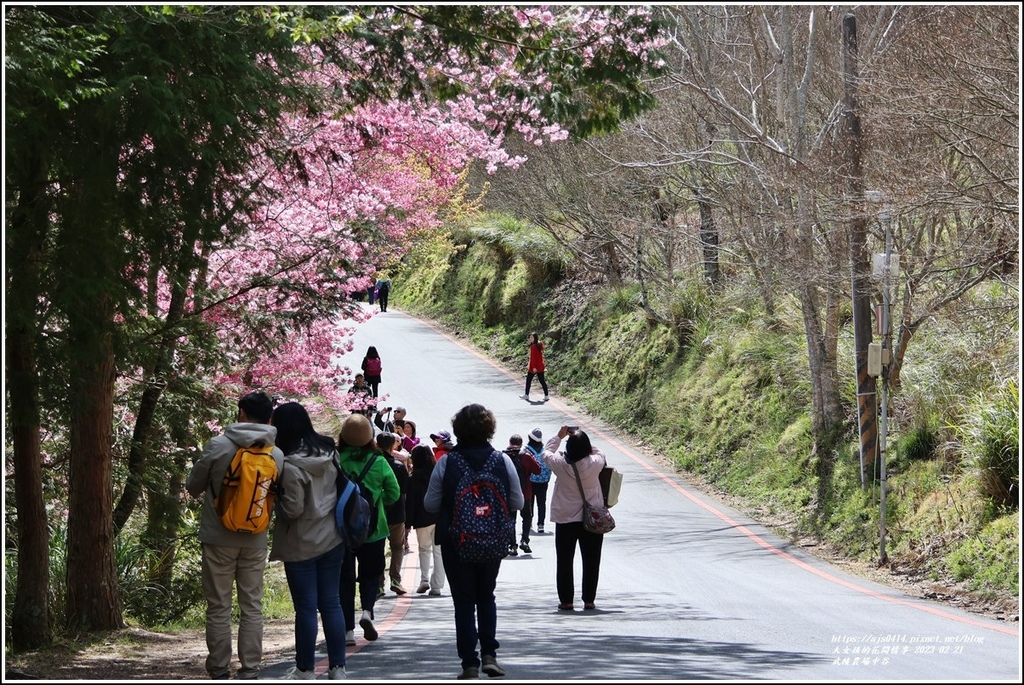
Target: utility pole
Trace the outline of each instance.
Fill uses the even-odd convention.
[[[877,386],[875,378],[868,374],[868,353],[872,339],[870,283],[870,265],[866,250],[868,222],[863,210],[864,202],[862,155],[862,136],[857,103],[858,51],[855,15],[847,14],[842,17],[842,73],[844,88],[844,96],[841,131],[843,144],[845,176],[848,180],[849,196],[853,210],[849,225],[853,323],[857,381],[857,394],[860,447],[860,461],[862,488],[867,486],[867,469],[875,464],[877,448]]]
[[[873,345],[869,358],[869,373],[881,376],[882,380],[879,431],[879,472],[880,494],[879,543],[879,565],[885,564],[888,560],[886,549],[887,445],[887,428],[888,382],[891,358],[891,308],[890,291],[891,279],[898,276],[898,255],[894,254],[892,248],[891,214],[888,202],[881,191],[865,191],[865,196],[868,201],[882,203],[882,209],[878,214],[878,220],[882,224],[885,235],[885,251],[883,255],[877,255],[875,260],[874,275],[881,277],[882,293],[882,303],[878,318],[878,332],[882,337],[882,344],[878,346]]]

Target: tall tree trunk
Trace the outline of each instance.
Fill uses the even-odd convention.
[[[698,204],[700,215],[700,228],[699,232],[703,258],[702,262],[705,278],[711,286],[718,286],[721,281],[719,265],[719,239],[718,230],[714,220],[711,203],[702,193],[698,192]]]
[[[93,173],[70,191],[64,208],[58,247],[63,289],[55,295],[66,317],[69,368],[70,444],[69,471],[67,569],[67,623],[72,630],[99,630],[123,627],[114,549],[112,436],[116,370],[115,353],[115,313],[121,286],[121,222],[116,207],[118,167],[118,147],[103,138],[116,139],[100,107],[86,114],[99,123],[89,129],[96,132],[76,153],[94,158]]]
[[[67,605],[68,626],[73,629],[97,630],[123,627],[114,551],[113,500],[112,438],[115,361],[112,334],[106,330],[96,330],[97,322],[112,322],[110,307],[103,301],[98,309],[90,312],[90,322],[76,321],[77,317],[68,320],[72,348],[72,410],[70,438]],[[88,328],[85,336],[75,332]]]
[[[14,488],[17,524],[17,581],[11,616],[10,634],[14,650],[34,649],[52,643],[52,634],[49,607],[49,534],[42,484],[39,381],[37,363],[37,333],[36,310],[41,286],[39,268],[48,224],[44,165],[38,164],[29,186],[18,189],[18,203],[12,214],[6,245],[6,277],[7,287],[5,307],[6,359],[5,385],[9,396],[7,420],[13,443]]]

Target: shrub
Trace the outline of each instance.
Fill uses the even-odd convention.
[[[1019,414],[1020,410],[1019,389],[1015,382],[1010,381],[1005,386],[994,391],[990,397],[982,395],[968,416],[964,430],[963,442],[969,466],[976,470],[982,493],[998,508],[1008,508],[1014,510],[1019,509]]]

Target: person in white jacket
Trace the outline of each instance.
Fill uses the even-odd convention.
[[[284,679],[315,679],[316,644],[318,632],[318,612],[323,624],[328,654],[328,679],[345,679],[346,627],[339,596],[339,579],[346,550],[335,524],[335,508],[337,500],[337,477],[340,472],[333,439],[316,433],[306,409],[296,402],[290,402],[277,406],[271,422],[278,428],[278,443],[285,454],[284,470],[279,480],[280,488],[277,500],[277,521],[269,559],[282,560],[295,612],[295,664]]]
[[[580,550],[582,561],[582,598],[585,610],[594,610],[599,576],[601,556],[604,535],[588,532],[583,525],[583,497],[594,506],[603,506],[603,497],[598,476],[606,463],[605,454],[592,446],[589,437],[584,431],[562,425],[557,434],[548,440],[541,458],[556,477],[549,509],[549,520],[555,523],[556,585],[559,601],[558,610],[573,611],[574,587],[574,560],[577,544]],[[578,471],[583,490],[581,494],[574,471]],[[567,437],[565,452],[559,452],[561,441]]]
[[[206,601],[206,640],[209,653],[204,666],[212,679],[229,678],[232,653],[231,615],[233,587],[237,593],[240,616],[237,648],[240,665],[237,675],[238,679],[256,679],[261,666],[263,631],[262,599],[268,542],[267,532],[255,534],[232,531],[224,526],[216,511],[215,500],[220,493],[225,473],[239,447],[275,444],[277,429],[270,425],[274,402],[265,392],[252,392],[238,400],[237,421],[227,426],[224,433],[209,440],[188,476],[185,487],[191,496],[204,497],[198,534],[202,547],[202,585]],[[284,456],[279,448],[272,451],[279,475],[284,467]]]

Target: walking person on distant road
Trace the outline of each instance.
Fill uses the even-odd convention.
[[[206,669],[212,679],[228,678],[232,651],[231,613],[233,588],[237,594],[240,615],[238,633],[239,679],[255,679],[261,667],[263,636],[262,601],[268,542],[267,532],[256,534],[228,530],[222,522],[215,505],[227,469],[238,449],[258,444],[273,445],[279,432],[270,423],[274,407],[271,398],[264,392],[252,392],[239,399],[236,422],[227,426],[223,434],[210,439],[187,477],[186,490],[194,497],[204,496],[198,536],[202,546],[201,579],[206,602],[206,641],[209,653],[205,663]],[[276,447],[272,453],[279,475],[284,467],[284,453]]]
[[[524,505],[520,513],[522,521],[522,532],[518,548],[526,554],[533,554],[530,545],[530,532],[533,518],[531,476],[540,473],[541,469],[539,464],[531,452],[523,447],[523,438],[518,434],[513,434],[509,439],[509,445],[503,452],[510,457],[517,471],[524,497]],[[512,513],[513,521],[512,537],[510,544],[509,556],[518,556],[515,532],[515,522],[516,514],[514,509]]]
[[[501,560],[507,554],[511,523],[510,511],[520,509],[524,503],[517,472],[508,456],[496,450],[490,443],[497,427],[493,412],[478,404],[464,406],[453,418],[451,425],[458,443],[435,464],[424,501],[426,510],[439,513],[436,539],[441,544],[444,567],[451,590],[455,614],[457,649],[463,670],[457,679],[477,679],[481,670],[490,677],[503,677],[505,673],[495,658],[499,644],[496,637],[497,612],[494,593]],[[477,535],[463,535],[469,530],[475,531]]]
[[[545,534],[544,526],[546,514],[547,492],[551,474],[550,469],[541,457],[544,447],[542,440],[543,436],[540,428],[536,427],[528,434],[527,443],[525,447],[536,460],[540,468],[540,473],[530,475],[532,495],[532,502],[527,502],[527,506],[533,506],[536,514],[537,534]]]
[[[376,287],[378,300],[381,312],[386,312],[391,288],[391,279],[385,276],[383,276],[376,281]]]
[[[378,352],[375,346],[369,346],[367,351],[361,363],[361,368],[365,375],[365,381],[369,385],[372,396],[377,399],[379,392],[379,385],[381,382],[382,362]]]
[[[544,392],[544,401],[549,401],[548,388],[545,377],[544,343],[540,342],[537,332],[532,332],[529,337],[529,352],[528,371],[526,377],[525,393],[519,397],[529,401],[530,389],[534,376],[536,376]]]
[[[562,427],[547,443],[541,458],[556,476],[550,507],[550,518],[555,524],[556,584],[560,610],[573,611],[574,589],[574,561],[577,544],[580,549],[582,561],[582,598],[585,610],[594,610],[604,535],[587,531],[583,526],[583,499],[575,477],[578,472],[587,501],[599,505],[603,505],[603,495],[599,480],[600,471],[606,464],[605,454],[593,447],[587,434],[577,428]],[[558,452],[562,439],[567,438],[565,452]]]
[[[279,444],[285,453],[285,463],[281,481],[283,485],[277,501],[278,515],[270,558],[283,561],[285,573],[295,612],[295,664],[283,679],[315,679],[318,615],[323,624],[328,654],[328,680],[345,679],[346,647],[345,641],[346,625],[339,598],[339,579],[346,550],[335,524],[338,469],[333,438],[316,433],[306,409],[298,402],[280,404],[274,411],[272,420],[278,431]]]

